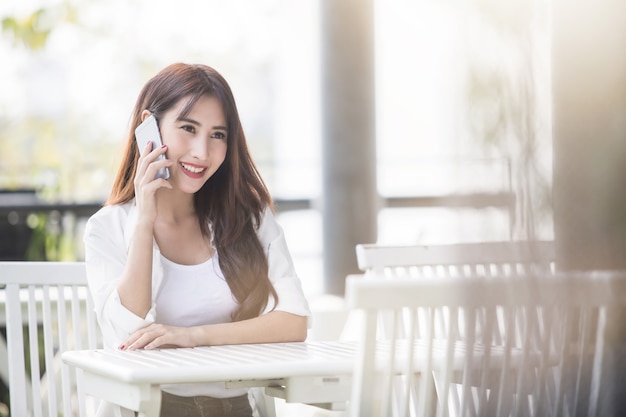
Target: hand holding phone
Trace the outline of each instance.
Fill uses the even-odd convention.
[[[139,149],[140,155],[143,155],[148,143],[152,141],[152,150],[157,149],[163,145],[156,118],[152,115],[149,115],[135,130],[135,136]],[[155,179],[159,178],[168,179],[170,175],[169,169],[165,167],[158,170]],[[157,161],[166,159],[164,153],[157,158]]]

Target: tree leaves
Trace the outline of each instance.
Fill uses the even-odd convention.
[[[10,16],[2,19],[2,31],[12,37],[15,46],[22,45],[33,50],[41,50],[45,45],[52,28],[49,16],[49,12],[45,9],[39,9],[23,18],[19,18]]]

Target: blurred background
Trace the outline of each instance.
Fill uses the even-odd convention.
[[[324,261],[329,246],[324,217],[329,215],[326,197],[336,181],[328,175],[333,143],[340,145],[344,138],[329,137],[329,117],[323,112],[336,102],[328,85],[344,82],[328,63],[341,51],[341,40],[356,30],[355,42],[371,52],[371,79],[372,116],[360,121],[372,126],[370,140],[374,164],[359,167],[375,188],[374,221],[364,239],[385,244],[425,244],[518,239],[553,239],[552,203],[551,10],[548,1],[510,0],[397,0],[339,1],[347,4],[339,26],[331,21],[333,2],[318,0],[180,0],[172,2],[145,0],[25,0],[0,3],[1,34],[0,49],[0,255],[4,259],[81,260],[82,256],[82,226],[107,197],[128,128],[131,109],[143,84],[164,66],[177,61],[209,64],[222,73],[233,89],[253,156],[277,204],[280,219],[306,292],[312,295],[339,291],[329,287]],[[358,136],[344,141],[353,151],[361,147]],[[350,19],[370,22],[365,30]],[[330,38],[332,24],[343,29]]]

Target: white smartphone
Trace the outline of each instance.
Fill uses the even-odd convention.
[[[135,130],[135,136],[140,153],[142,156],[149,141],[153,143],[152,150],[159,148],[163,145],[158,126],[157,121],[153,115],[149,115]],[[170,175],[169,169],[166,167],[158,170],[155,179],[158,178],[168,179]],[[161,154],[156,160],[165,160],[165,155]]]

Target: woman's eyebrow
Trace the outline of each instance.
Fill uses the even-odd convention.
[[[178,121],[193,124],[199,126],[202,124],[198,122],[198,121],[184,117],[180,117],[182,118],[178,118]],[[216,130],[222,130],[226,131],[228,130],[226,126],[218,125],[217,126],[213,126],[213,129]]]
[[[197,121],[196,120],[184,117],[179,117],[177,120],[177,121],[182,122],[184,122],[196,125],[200,125],[201,124]]]

